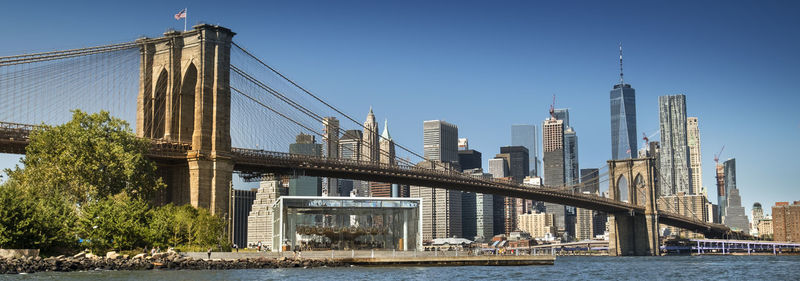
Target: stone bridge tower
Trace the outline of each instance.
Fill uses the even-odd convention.
[[[232,177],[230,122],[231,91],[229,82],[230,68],[230,50],[235,33],[224,27],[201,24],[186,32],[170,31],[159,38],[142,38],[137,40],[141,55],[139,95],[137,101],[137,111],[136,130],[139,137],[190,144],[191,148],[184,161],[158,161],[159,172],[168,186],[159,201],[180,204],[190,203],[196,207],[208,208],[213,213],[225,215],[228,211],[230,182]]]
[[[627,202],[645,207],[645,214],[635,214],[631,212],[615,213],[608,214],[609,230],[609,255],[616,256],[625,256],[634,255],[638,256],[659,255],[659,240],[656,201],[657,197],[655,188],[656,178],[655,164],[657,159],[650,157],[649,158],[608,160],[609,174],[609,196],[615,200]]]

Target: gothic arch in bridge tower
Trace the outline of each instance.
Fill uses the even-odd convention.
[[[163,138],[165,134],[166,108],[168,81],[168,72],[163,68],[156,81],[155,87],[153,91],[152,104],[152,118],[151,125],[152,130],[149,138],[159,139]]]
[[[629,202],[629,187],[627,178],[623,175],[620,175],[617,180],[616,183],[617,181],[616,189],[614,193],[614,199],[620,201],[625,202]]]
[[[176,115],[178,134],[177,140],[181,142],[188,143],[192,142],[192,137],[194,130],[194,120],[196,104],[195,94],[198,86],[197,69],[192,61],[192,63],[190,63],[185,72],[181,85],[181,89],[178,103],[180,107]]]

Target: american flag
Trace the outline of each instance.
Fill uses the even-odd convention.
[[[177,21],[178,20],[182,18],[186,18],[186,9],[182,9],[179,13],[175,14],[174,17]]]

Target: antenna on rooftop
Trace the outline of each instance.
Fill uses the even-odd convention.
[[[620,74],[620,83],[621,87],[624,86],[623,71],[623,54],[622,43],[619,43],[619,56]]]

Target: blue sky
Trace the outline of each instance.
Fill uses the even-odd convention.
[[[800,200],[799,184],[790,177],[798,167],[800,127],[800,98],[797,83],[800,78],[800,5],[790,1],[657,1],[487,1],[483,2],[381,1],[266,1],[259,3],[238,2],[166,1],[38,2],[14,1],[3,4],[0,16],[4,39],[0,47],[0,56],[128,41],[144,35],[156,37],[168,28],[182,29],[184,23],[171,18],[180,8],[189,7],[189,26],[201,21],[225,26],[237,32],[236,41],[305,86],[361,120],[372,105],[379,120],[388,118],[395,141],[421,151],[423,120],[442,119],[458,125],[461,137],[469,137],[471,147],[483,152],[485,162],[510,142],[510,124],[525,123],[540,124],[547,116],[553,93],[557,96],[556,107],[570,109],[571,123],[578,135],[581,168],[602,166],[610,156],[609,90],[618,81],[617,46],[622,41],[625,49],[625,78],[637,91],[638,131],[650,134],[658,129],[657,96],[681,93],[687,95],[687,113],[700,119],[704,179],[711,201],[716,201],[713,155],[726,145],[722,158],[737,158],[738,186],[747,209],[756,201],[771,207],[775,201]],[[0,166],[12,166],[16,157],[5,155],[0,159]]]

